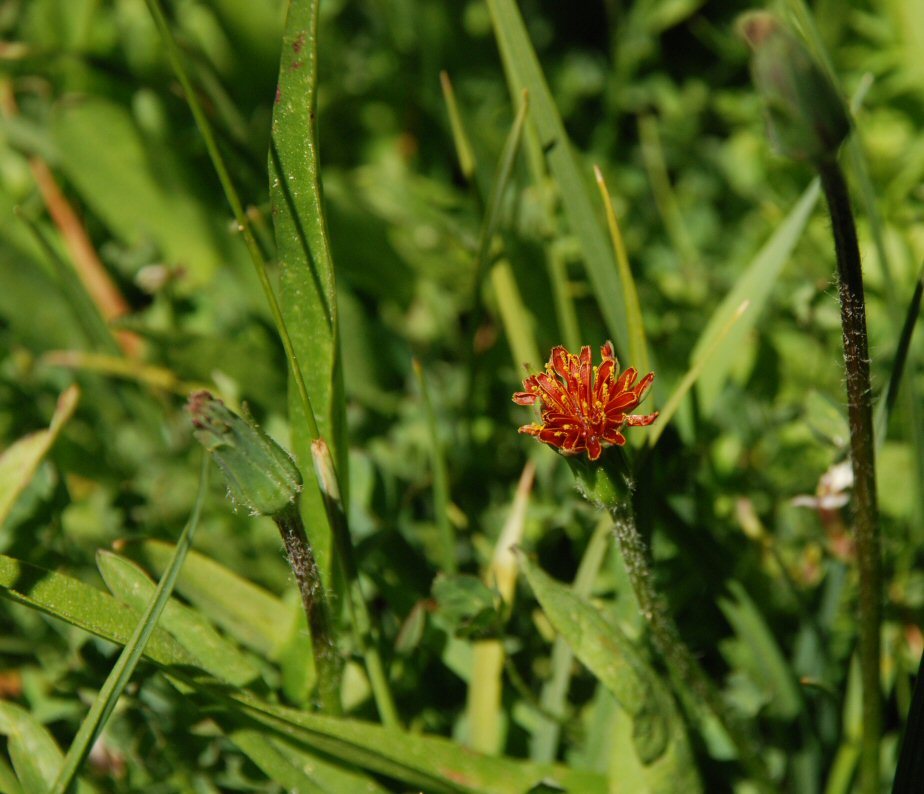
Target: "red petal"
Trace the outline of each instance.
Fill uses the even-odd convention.
[[[614,389],[614,393],[618,393],[630,389],[638,373],[634,367],[630,367],[623,372],[616,382]]]
[[[630,409],[637,405],[637,399],[634,393],[630,391],[617,394],[606,404],[604,410],[608,418],[620,413],[625,413],[626,409]]]
[[[519,405],[529,406],[530,405],[534,405],[539,396],[529,392],[518,392],[513,395],[513,401]]]
[[[628,415],[626,418],[625,424],[629,426],[636,426],[641,427],[651,425],[657,418],[660,412],[654,412],[653,414],[647,415]]]
[[[602,451],[602,447],[598,438],[596,435],[589,435],[586,440],[586,444],[589,460],[594,461],[600,457]]]

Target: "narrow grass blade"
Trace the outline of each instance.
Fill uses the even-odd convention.
[[[125,687],[128,683],[163,610],[168,601],[175,582],[191,544],[198,522],[207,487],[209,458],[204,455],[200,475],[199,492],[190,518],[183,530],[170,565],[164,574],[147,608],[98,695],[66,754],[63,765],[51,789],[52,794],[65,794],[106,723]]]
[[[449,519],[449,505],[450,501],[449,482],[445,453],[440,438],[439,431],[424,371],[419,361],[415,358],[412,362],[430,435],[431,461],[433,476],[434,514],[441,552],[441,570],[447,573],[455,573],[457,568],[455,549],[455,535]]]
[[[233,643],[221,636],[202,614],[172,599],[166,603],[159,625],[169,632],[185,648],[201,662],[203,668],[215,676],[237,686],[244,686],[260,677],[260,668]],[[154,597],[156,586],[138,565],[111,552],[101,550],[97,554],[97,566],[107,586],[115,597],[141,614]]]
[[[700,377],[707,366],[711,366],[720,359],[718,354],[731,331],[746,313],[750,304],[746,301],[739,305],[734,313],[711,339],[709,344],[694,361],[690,368],[675,389],[661,410],[657,421],[648,436],[650,448],[654,446],[668,425],[673,416],[679,408],[685,396]]]
[[[743,302],[748,301],[750,308],[747,317],[727,332],[723,342],[715,349],[712,362],[699,381],[698,388],[704,411],[708,411],[736,360],[735,352],[741,349],[745,335],[755,324],[767,301],[777,278],[812,214],[820,194],[820,183],[815,178],[806,189],[796,204],[771,237],[758,252],[713,314],[694,347],[691,360],[701,359],[706,350],[716,345],[716,337],[728,327],[728,320],[736,313]]]
[[[604,231],[599,222],[588,179],[575,154],[531,43],[522,17],[514,0],[487,0],[496,37],[513,94],[528,89],[532,106],[531,118],[550,169],[558,184],[563,208],[571,231],[580,243],[589,277],[600,309],[617,349],[624,352],[628,337],[628,328],[622,308],[625,304],[624,288]]]
[[[879,448],[884,442],[890,416],[897,400],[910,349],[912,338],[920,312],[922,299],[924,295],[924,266],[919,273],[911,300],[905,313],[905,318],[900,334],[892,368],[886,388],[880,397],[875,414],[876,442]]]
[[[629,364],[643,373],[651,371],[647,345],[647,341],[639,298],[622,235],[609,192],[602,173],[598,166],[594,166],[594,173],[604,206],[616,260],[624,290],[625,316],[628,328],[627,351]]]
[[[290,611],[282,601],[261,587],[247,580],[210,558],[192,550],[177,581],[176,588],[193,606],[241,644],[264,656],[275,659],[284,646],[290,630]],[[164,571],[175,553],[175,545],[153,540],[145,542],[138,547],[126,546],[124,552],[138,555],[155,572]]]
[[[37,469],[54,444],[63,427],[69,420],[75,411],[80,392],[76,386],[71,386],[59,396],[55,412],[48,429],[29,434],[15,442],[0,455],[0,526],[4,523],[19,496],[31,481]]]
[[[476,160],[473,149],[464,126],[450,78],[446,71],[440,71],[440,79],[443,96],[448,112],[452,134],[461,172],[467,182],[472,182],[475,174]]]
[[[638,126],[642,157],[647,171],[655,203],[672,245],[679,257],[681,268],[687,278],[692,278],[693,267],[699,259],[699,255],[688,231],[671,183],[665,161],[656,119],[652,116],[643,114],[638,117]]]
[[[473,648],[472,676],[469,685],[467,703],[469,746],[478,751],[494,754],[501,752],[503,743],[502,720],[503,672],[506,655],[501,639],[492,638],[476,641]],[[524,529],[528,504],[535,474],[535,466],[530,460],[523,469],[509,514],[495,547],[494,554],[485,576],[486,584],[497,591],[506,605],[512,605],[516,587],[517,567],[514,549],[521,541]]]
[[[494,181],[488,201],[480,233],[474,268],[473,286],[476,299],[484,270],[487,265],[492,242],[500,223],[502,201],[507,188],[520,147],[524,125],[529,108],[529,94],[523,90],[520,105],[501,153]]]
[[[229,739],[271,780],[282,786],[286,792],[296,792],[300,794],[337,794],[342,791],[354,794],[385,794],[387,790],[368,777],[336,765],[298,747],[286,743],[275,737],[268,737],[262,730],[242,724],[228,732]]]
[[[494,265],[491,271],[491,283],[494,291],[498,309],[510,346],[514,364],[517,369],[527,363],[531,368],[540,367],[544,359],[540,354],[533,327],[533,318],[523,301],[509,262],[502,260]]]
[[[87,371],[135,382],[151,388],[167,391],[184,397],[195,391],[204,389],[215,392],[215,387],[211,384],[194,383],[183,381],[170,369],[119,356],[73,350],[50,351],[42,356],[41,361],[44,364],[82,371]]]

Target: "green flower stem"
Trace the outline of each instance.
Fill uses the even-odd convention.
[[[854,221],[845,180],[838,164],[833,159],[819,164],[818,169],[830,213],[837,257],[853,474],[855,538],[859,580],[859,655],[862,685],[862,731],[860,764],[861,790],[865,794],[879,791],[879,746],[882,730],[882,711],[880,679],[881,567],[875,475],[874,435],[864,294],[860,257]]]
[[[663,600],[656,591],[647,546],[638,531],[630,500],[625,497],[617,502],[610,502],[609,510],[614,522],[613,531],[641,611],[649,627],[654,644],[664,659],[672,674],[700,699],[719,721],[736,748],[741,762],[757,784],[767,791],[772,791],[769,773],[754,740],[746,726],[732,713],[723,700],[720,693],[683,640]]]
[[[298,508],[294,504],[273,518],[283,539],[290,565],[295,576],[310,630],[312,649],[318,681],[318,692],[322,710],[326,713],[339,716],[342,712],[339,689],[341,662],[333,635],[331,614],[323,583]]]

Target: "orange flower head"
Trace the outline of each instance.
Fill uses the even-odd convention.
[[[575,455],[586,451],[590,461],[598,460],[604,446],[622,446],[627,441],[621,431],[624,426],[647,426],[654,422],[659,414],[637,415],[629,413],[641,403],[654,378],[654,373],[649,373],[637,383],[638,371],[632,367],[620,374],[611,341],[601,347],[602,362],[599,367],[592,366],[590,346],[583,346],[579,355],[574,355],[561,346],[553,348],[544,372],[528,376],[523,383],[525,391],[515,393],[512,400],[519,405],[533,405],[539,402],[541,422],[521,426],[519,432],[534,436],[540,441],[556,448],[566,455]]]

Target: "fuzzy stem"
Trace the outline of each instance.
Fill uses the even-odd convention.
[[[649,627],[653,641],[674,676],[686,686],[717,718],[736,747],[742,764],[754,778],[754,782],[764,790],[771,791],[769,773],[749,731],[729,709],[722,699],[721,695],[681,637],[664,601],[656,590],[647,547],[637,528],[631,502],[627,499],[610,508],[614,524],[613,531],[641,611]]]
[[[865,794],[879,791],[879,746],[882,730],[882,712],[880,677],[881,569],[875,477],[874,436],[864,293],[860,257],[854,221],[844,176],[836,161],[831,160],[818,166],[831,218],[837,258],[848,406],[852,465],[854,478],[854,513],[856,550],[859,578],[859,652],[862,686],[862,732],[860,766],[861,790]]]
[[[310,629],[312,650],[317,675],[319,699],[323,712],[334,715],[341,715],[342,709],[339,694],[341,662],[334,639],[329,605],[314,555],[307,537],[301,517],[297,508],[293,506],[274,518],[282,537],[290,565],[295,576]]]

